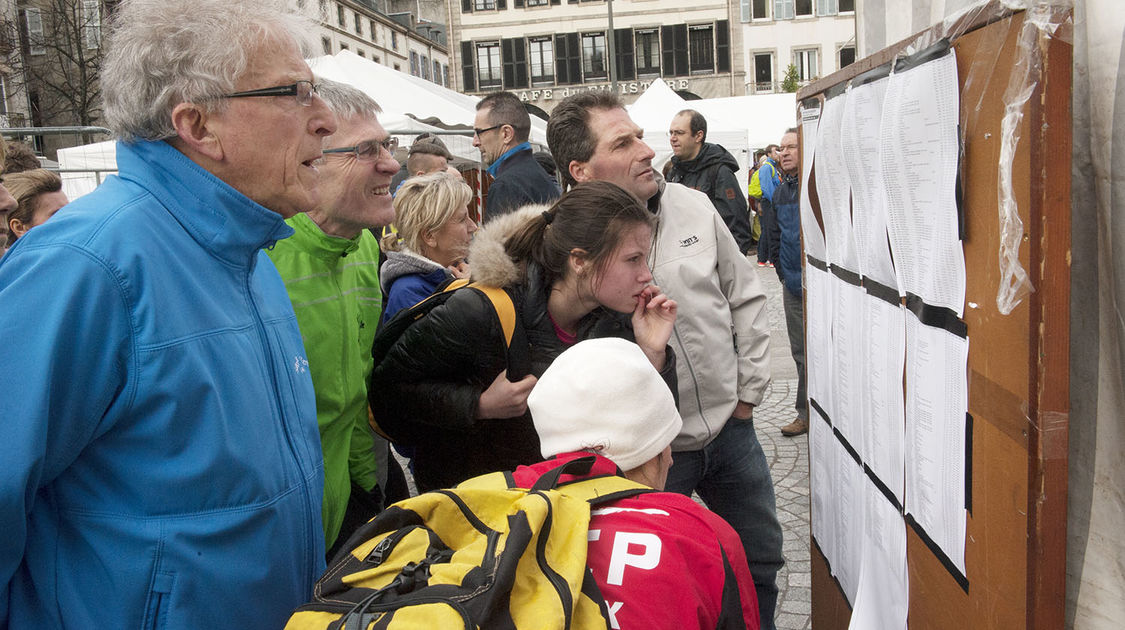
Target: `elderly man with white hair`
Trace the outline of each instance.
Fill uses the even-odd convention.
[[[293,608],[306,600],[324,564],[321,510],[323,475],[313,390],[296,317],[278,273],[263,249],[294,233],[283,219],[317,206],[322,138],[336,131],[335,116],[317,96],[313,75],[304,60],[311,25],[264,0],[125,0],[117,6],[101,78],[107,124],[116,132],[119,174],[18,240],[0,262],[0,329],[10,333],[0,348],[0,462],[0,628],[279,628]]]
[[[652,492],[613,501],[593,509],[589,526],[587,564],[606,602],[611,628],[681,629],[686,628],[760,628],[756,593],[739,537],[724,520],[680,493]],[[561,354],[544,372],[527,400],[546,462],[517,468],[512,475],[517,487],[530,488],[542,476],[573,460],[594,456],[589,470],[564,481],[617,475],[662,491],[672,462],[671,443],[683,425],[669,387],[636,344],[616,337],[582,341]]]

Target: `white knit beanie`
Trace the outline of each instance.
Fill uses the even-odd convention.
[[[544,457],[573,451],[590,450],[611,459],[624,471],[638,467],[659,454],[671,443],[682,427],[682,420],[669,387],[636,344],[620,338],[604,338],[582,341],[564,352],[549,366],[530,393],[528,404]]]

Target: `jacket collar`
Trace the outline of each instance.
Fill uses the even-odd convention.
[[[500,156],[499,158],[488,167],[487,171],[492,177],[496,178],[502,164],[512,156],[523,150],[531,151],[530,142],[524,142],[513,147]]]
[[[162,141],[118,142],[116,149],[119,176],[137,184],[153,195],[199,244],[217,258],[235,266],[248,265],[260,250],[294,233],[280,215],[256,203],[191,160],[166,142]]]
[[[292,237],[295,243],[301,246],[302,250],[326,262],[333,263],[358,249],[363,232],[350,239],[327,235],[306,213],[300,213],[285,221],[295,232]]]

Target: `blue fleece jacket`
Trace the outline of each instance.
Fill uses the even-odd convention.
[[[20,239],[0,262],[0,330],[7,331],[0,347],[0,462],[0,628],[280,628],[293,608],[307,600],[324,563],[320,521],[323,480],[312,386],[296,319],[280,277],[262,248],[293,233],[278,214],[261,207],[199,167],[165,142],[141,142],[116,148],[120,173]]]

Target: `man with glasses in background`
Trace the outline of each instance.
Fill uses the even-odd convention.
[[[798,374],[798,383],[795,405],[797,415],[794,421],[781,428],[781,433],[788,438],[808,433],[809,427],[809,417],[805,363],[805,348],[802,285],[802,252],[801,247],[799,174],[800,158],[797,128],[790,128],[783,134],[778,161],[780,181],[772,192],[772,198],[779,241],[777,273],[783,285],[782,293],[791,352]]]
[[[477,104],[474,125],[473,146],[478,148],[488,173],[494,178],[488,189],[483,220],[487,222],[498,216],[508,213],[528,204],[549,203],[560,195],[559,187],[534,158],[528,140],[531,127],[530,117],[520,99],[509,92],[497,92],[488,95]]]
[[[331,551],[338,539],[346,539],[353,528],[380,512],[383,500],[377,487],[372,434],[367,417],[367,378],[372,368],[371,344],[383,310],[379,276],[379,246],[370,229],[379,230],[394,219],[390,183],[399,166],[392,153],[397,144],[376,119],[381,109],[372,99],[356,88],[324,79],[319,86],[319,93],[337,115],[337,131],[324,139],[324,157],[320,166],[320,202],[306,213],[297,214],[285,221],[296,233],[268,251],[284,281],[304,340],[316,398],[316,408],[325,472],[323,524],[326,545]],[[358,522],[342,530],[350,496]]]
[[[284,220],[319,205],[322,139],[336,131],[335,115],[318,96],[306,58],[314,25],[266,0],[121,1],[117,6],[101,76],[106,121],[117,137],[118,174],[18,240],[0,262],[0,329],[10,333],[0,348],[0,462],[0,505],[0,628],[280,628],[294,607],[306,601],[325,563],[321,508],[324,483],[313,387],[296,317],[277,270],[263,250],[294,233]]]

